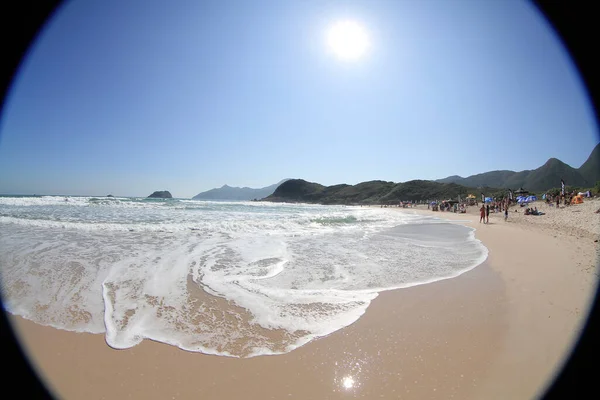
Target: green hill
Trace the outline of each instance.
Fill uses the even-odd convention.
[[[532,191],[545,191],[554,188],[559,187],[562,178],[567,185],[578,187],[593,187],[596,181],[600,180],[600,143],[594,149],[585,163],[578,170],[555,158],[551,158],[542,166],[534,170],[526,170],[518,172],[507,170],[499,170],[482,173],[474,175],[464,178],[456,175],[437,180],[435,182],[444,183],[454,183],[470,187],[479,187],[486,186],[500,188],[507,188],[514,189],[522,187]]]
[[[584,176],[588,182],[594,184],[598,181],[600,181],[600,143],[594,149],[586,161],[578,170],[582,176]]]
[[[498,170],[474,175],[464,178],[455,175],[435,181],[416,180],[400,183],[376,180],[352,185],[342,184],[331,186],[325,186],[300,179],[289,180],[278,186],[272,194],[262,200],[277,202],[297,202],[327,204],[397,204],[401,201],[419,201],[456,199],[459,195],[462,199],[468,194],[475,194],[478,198],[482,192],[489,197],[504,197],[508,189],[524,188],[529,191],[538,193],[559,187],[562,178],[569,187],[592,188],[600,178],[600,143],[594,149],[584,164],[578,170],[555,158],[551,158],[543,165],[537,169],[520,171]]]
[[[373,181],[363,182],[356,185],[349,185],[343,184],[331,186],[325,186],[300,179],[294,179],[285,182],[278,187],[273,194],[263,199],[264,201],[283,202],[296,202],[326,204],[362,204],[366,205],[379,204],[397,204],[401,201],[415,201],[455,199],[460,195],[463,199],[469,193],[479,195],[480,189],[470,188],[453,183],[444,183],[422,180],[415,180],[402,183],[398,183],[383,181]],[[486,189],[486,193],[498,192],[498,189]]]
[[[535,170],[530,173],[522,186],[531,190],[546,190],[557,187],[560,187],[560,180],[563,179],[568,185],[584,187],[593,184],[587,181],[583,175],[577,170],[555,158],[551,158],[541,167]]]

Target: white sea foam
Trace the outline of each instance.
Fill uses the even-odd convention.
[[[3,294],[7,310],[37,322],[63,329],[94,333],[105,332],[107,343],[116,348],[128,348],[147,338],[171,344],[187,350],[228,356],[243,357],[289,352],[317,337],[327,335],[356,321],[380,292],[454,277],[480,264],[487,256],[487,250],[474,237],[472,229],[433,218],[373,208],[244,202],[205,202],[189,200],[149,201],[142,199],[118,199],[105,202],[82,197],[69,205],[57,198],[0,199],[0,263]]]

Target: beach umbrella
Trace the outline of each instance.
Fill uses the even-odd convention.
[[[492,198],[490,197],[485,197],[485,202],[488,203],[492,202]]]

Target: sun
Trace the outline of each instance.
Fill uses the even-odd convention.
[[[368,34],[364,27],[357,22],[348,20],[335,23],[328,31],[327,38],[327,43],[329,47],[338,58],[345,60],[356,60],[362,58],[365,54],[369,46]]]

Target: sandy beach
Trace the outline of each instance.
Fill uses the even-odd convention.
[[[116,350],[108,346],[103,335],[73,333],[38,325],[19,317],[10,317],[14,327],[39,375],[57,398],[66,399],[283,399],[401,398],[406,399],[532,399],[540,396],[553,379],[573,347],[585,323],[597,285],[600,226],[600,200],[586,200],[583,204],[560,208],[548,207],[541,201],[533,204],[546,215],[525,216],[522,208],[512,208],[507,222],[502,214],[490,214],[489,224],[480,224],[477,207],[469,207],[467,214],[429,211],[426,206],[405,209],[389,208],[389,212],[415,212],[450,220],[476,229],[475,235],[490,251],[484,264],[458,277],[420,286],[385,292],[374,300],[364,315],[354,324],[284,355],[239,359],[186,352],[172,346],[147,340],[128,350]]]

